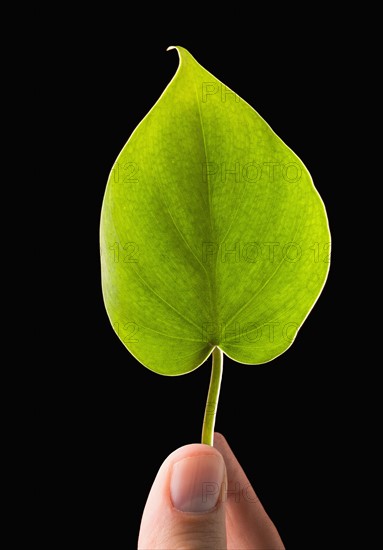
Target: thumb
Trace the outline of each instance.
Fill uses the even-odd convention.
[[[225,500],[222,496],[226,486],[226,473],[225,464],[221,454],[215,448],[202,444],[192,444],[181,447],[168,456],[162,465],[154,481],[145,506],[141,523],[138,544],[138,549],[164,549],[168,550],[182,548],[187,548],[191,550],[226,549],[225,508]]]

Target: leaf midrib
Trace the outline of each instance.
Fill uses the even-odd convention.
[[[214,324],[218,324],[217,290],[216,279],[218,253],[216,256],[215,260],[212,264],[210,270],[210,277],[208,277],[210,298],[212,311],[211,312],[211,319]],[[193,77],[193,81],[201,131],[206,168],[208,165],[208,158],[205,134],[200,103],[199,98],[199,94],[197,88],[196,81]],[[208,171],[206,171],[208,201],[209,213],[208,211],[211,233],[211,241],[214,245],[214,233],[212,210],[212,197],[210,177],[209,176]],[[202,249],[203,243],[201,243],[201,251]],[[221,244],[215,243],[219,246]]]

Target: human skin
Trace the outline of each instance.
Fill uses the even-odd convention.
[[[280,550],[285,548],[281,539],[274,525],[264,509],[248,479],[223,435],[215,432],[214,447],[202,444],[193,444],[182,446],[167,457],[160,468],[150,491],[143,514],[139,533],[138,550],[169,550],[182,548],[189,550],[256,550],[260,549]]]

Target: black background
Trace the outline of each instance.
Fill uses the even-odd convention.
[[[210,360],[187,376],[168,378],[154,374],[134,360],[115,335],[107,317],[101,293],[98,232],[102,199],[111,166],[134,129],[159,97],[179,66],[177,51],[165,51],[169,45],[182,45],[207,69],[255,108],[277,133],[305,163],[326,206],[335,247],[328,282],[290,350],[272,362],[261,366],[240,365],[226,358],[216,428],[225,435],[288,548],[323,548],[343,530],[337,512],[342,501],[343,455],[341,451],[346,432],[344,376],[346,368],[335,352],[346,326],[340,315],[341,290],[337,273],[341,255],[336,241],[342,230],[338,198],[344,159],[337,140],[347,113],[342,103],[351,52],[346,53],[333,20],[325,16],[313,29],[312,16],[298,17],[276,11],[257,17],[231,9],[210,21],[201,5],[193,19],[179,13],[165,18],[149,9],[147,14],[99,12],[66,16],[65,30],[54,25],[45,30],[46,39],[37,53],[44,62],[44,82],[39,95],[50,100],[51,126],[61,137],[50,144],[55,162],[51,179],[60,183],[53,200],[65,203],[64,228],[59,233],[62,310],[52,309],[53,328],[58,346],[56,367],[43,375],[44,399],[40,428],[46,451],[42,465],[51,472],[48,495],[62,495],[60,509],[51,519],[57,541],[77,539],[110,548],[135,548],[144,503],[156,472],[167,455],[181,445],[199,441],[210,370]],[[49,48],[53,48],[55,63],[50,63]]]

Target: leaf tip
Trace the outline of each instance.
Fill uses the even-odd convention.
[[[177,52],[180,58],[181,58],[181,53],[183,49],[184,48],[182,48],[178,46],[169,46],[166,51],[169,51],[175,49]]]

